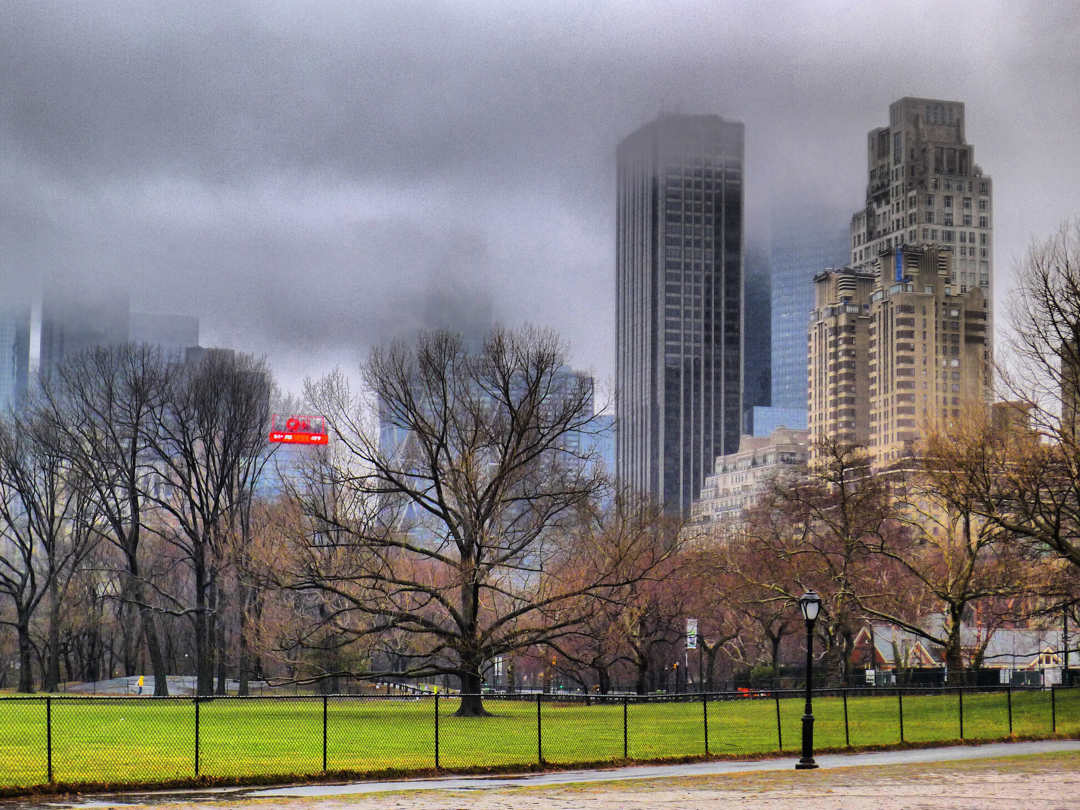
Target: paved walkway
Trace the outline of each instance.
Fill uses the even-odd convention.
[[[540,787],[563,784],[704,776],[752,772],[794,770],[795,756],[781,759],[754,761],[729,761],[657,766],[639,766],[587,771],[567,771],[509,777],[461,777],[353,783],[342,785],[324,784],[241,791],[246,798],[303,798],[340,796],[392,791],[396,793],[418,790],[478,790],[512,787]],[[816,760],[822,769],[869,766],[908,765],[1074,751],[1080,754],[1080,741],[1040,741],[921,749],[818,756]]]
[[[804,778],[795,778],[795,756],[760,761],[732,761],[631,767],[493,777],[472,776],[264,788],[219,788],[73,797],[46,797],[15,802],[16,808],[69,807],[84,809],[166,805],[177,810],[209,810],[225,802],[241,810],[258,810],[264,800],[276,800],[284,810],[322,810],[382,808],[383,798],[371,794],[388,793],[397,795],[395,806],[426,810],[445,807],[445,792],[473,792],[472,810],[496,810],[541,808],[578,810],[581,796],[560,800],[552,791],[583,789],[605,790],[604,783],[623,782],[609,797],[589,799],[592,810],[651,810],[668,807],[689,810],[721,806],[731,798],[721,782],[697,789],[697,794],[660,795],[647,786],[668,784],[663,780],[728,775],[736,779],[772,771],[772,779],[790,783],[788,791],[761,796],[761,803],[738,802],[742,810],[805,808],[807,795],[816,795],[818,810],[879,810],[882,792],[897,798],[896,766],[917,766],[912,781],[914,803],[893,803],[895,808],[943,808],[957,810],[1026,806],[1049,810],[1080,807],[1080,781],[1073,775],[1050,774],[1038,793],[1020,776],[1019,793],[1006,792],[988,804],[985,800],[995,784],[981,785],[962,775],[957,784],[982,791],[976,803],[954,802],[946,796],[918,797],[926,788],[917,765],[939,763],[971,763],[998,758],[1039,754],[1076,754],[1080,763],[1080,741],[1041,741],[818,756],[819,771],[797,772],[807,776],[814,773],[856,774],[863,801],[852,803],[852,796],[837,804]],[[524,800],[516,788],[531,788],[536,801]],[[641,786],[642,796],[633,795],[633,783]],[[407,805],[402,794],[413,794]]]

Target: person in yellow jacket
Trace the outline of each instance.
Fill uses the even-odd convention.
[[[138,691],[137,694],[141,695],[143,690],[144,682],[144,676],[140,675],[137,682]]]

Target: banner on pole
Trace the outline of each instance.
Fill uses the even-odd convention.
[[[697,649],[698,645],[698,619],[686,619],[686,649]]]

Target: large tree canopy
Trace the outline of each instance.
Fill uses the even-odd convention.
[[[562,344],[547,332],[495,330],[479,352],[469,352],[459,337],[447,332],[423,333],[414,344],[375,350],[363,368],[364,394],[353,393],[339,373],[309,387],[310,402],[328,419],[337,440],[302,500],[312,528],[289,557],[297,561],[291,587],[322,593],[325,637],[393,641],[400,672],[414,675],[446,673],[459,677],[464,695],[461,714],[484,713],[478,696],[486,661],[564,636],[600,603],[617,598],[620,589],[645,575],[665,552],[656,542],[654,509],[599,508],[608,485],[592,451],[593,415],[592,379],[567,370]],[[404,647],[394,631],[404,631],[409,641]]]

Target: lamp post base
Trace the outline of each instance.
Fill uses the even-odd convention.
[[[795,766],[797,770],[810,769],[815,769],[819,767],[814,758],[813,753],[813,737],[814,717],[812,712],[809,693],[808,692],[806,711],[802,718],[802,756]]]

